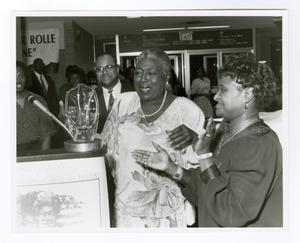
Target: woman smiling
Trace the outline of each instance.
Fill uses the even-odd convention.
[[[203,133],[204,116],[201,110],[191,101],[183,97],[177,97],[166,91],[166,83],[169,78],[171,65],[167,54],[158,49],[147,49],[138,58],[134,74],[134,85],[136,92],[123,93],[120,99],[116,101],[105,125],[101,136],[108,149],[107,157],[113,174],[116,186],[115,205],[116,227],[183,227],[194,223],[195,215],[191,205],[182,194],[176,181],[138,164],[132,156],[132,152],[136,149],[145,149],[155,151],[155,145],[151,144],[153,140],[164,148],[170,155],[175,164],[187,169],[192,166],[188,161],[196,160],[193,154],[192,146],[185,146],[192,143],[192,138]],[[194,130],[197,134],[192,134],[189,130]]]

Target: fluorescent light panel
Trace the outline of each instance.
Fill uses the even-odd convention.
[[[218,26],[205,26],[191,27],[187,27],[188,30],[201,29],[210,29],[225,28],[230,28],[230,25],[222,25]]]
[[[130,19],[141,18],[141,16],[126,16],[126,18]]]
[[[192,27],[188,27],[184,28],[186,27],[171,28],[167,28],[151,29],[144,29],[143,32],[149,32],[166,31],[183,30],[188,30],[205,29],[214,29],[225,28],[229,28],[232,26],[228,25],[220,25],[218,26],[204,26]]]
[[[163,31],[178,30],[185,30],[185,28],[181,27],[177,28],[168,28],[154,29],[144,29],[143,32],[148,32]]]

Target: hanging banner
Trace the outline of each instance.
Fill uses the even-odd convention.
[[[27,30],[24,35],[22,39],[23,49],[23,56],[27,64],[32,64],[35,58],[41,58],[47,66],[50,63],[59,63],[59,32],[58,28],[49,28],[47,29],[41,29]]]

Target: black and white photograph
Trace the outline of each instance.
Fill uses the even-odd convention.
[[[289,73],[292,64],[289,58],[291,20],[290,7],[263,8],[200,9],[196,7],[187,9],[143,9],[78,11],[16,10],[10,12],[11,50],[10,64],[11,96],[11,150],[10,230],[16,242],[21,235],[38,235],[43,242],[43,234],[66,234],[78,241],[89,241],[108,241],[108,235],[128,234],[122,241],[134,242],[139,239],[130,240],[136,233],[144,235],[158,233],[163,235],[160,240],[178,242],[184,240],[183,233],[190,240],[214,240],[214,234],[223,235],[226,243],[232,237],[260,242],[272,235],[272,242],[279,242],[280,238],[294,243],[294,225],[293,205],[297,203],[290,195],[295,189],[290,187],[294,165],[290,134],[294,120],[289,89],[294,88]],[[152,242],[153,235],[146,242]]]
[[[128,227],[138,228],[207,227],[283,227],[282,160],[281,136],[283,132],[282,85],[282,25],[283,17],[279,12],[271,16],[166,16],[35,17],[16,17],[17,29],[17,67],[16,71],[17,123],[17,148],[18,162],[30,164],[30,156],[38,156],[41,163],[61,155],[67,160],[76,158],[76,153],[91,153],[102,148],[102,153],[97,155],[105,160],[109,187],[110,226],[119,228]],[[30,73],[28,80],[25,73]]]
[[[31,162],[18,163],[16,169],[17,178],[16,187],[16,207],[14,221],[14,230],[19,233],[32,232],[30,233],[46,232],[59,233],[64,232],[73,233],[78,231],[83,232],[95,232],[104,227],[109,227],[109,210],[107,194],[107,187],[104,162],[103,158],[95,158],[60,159],[45,161],[36,160]]]

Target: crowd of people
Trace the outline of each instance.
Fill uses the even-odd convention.
[[[268,65],[256,62],[253,55],[249,53],[230,56],[218,73],[218,91],[213,97],[217,104],[214,109],[209,99],[211,93],[210,80],[206,78],[202,67],[197,71],[198,77],[192,81],[191,89],[192,99],[187,99],[185,91],[172,71],[170,60],[165,52],[156,48],[143,50],[137,59],[136,66],[128,70],[129,78],[122,76],[115,58],[107,53],[97,57],[95,69],[86,75],[81,68],[73,65],[66,69],[67,83],[60,88],[59,96],[56,96],[54,83],[45,72],[45,65],[41,59],[36,59],[32,66],[30,82],[26,77],[27,67],[17,62],[17,149],[26,149],[33,144],[41,149],[50,149],[50,137],[57,133],[62,133],[50,120],[27,103],[26,97],[33,95],[47,106],[52,113],[59,116],[59,101],[63,102],[66,92],[80,83],[85,83],[95,88],[98,98],[100,114],[97,132],[107,149],[106,162],[112,177],[107,181],[113,189],[113,195],[109,195],[111,206],[111,221],[113,227],[185,227],[189,226],[210,227],[278,227],[282,226],[282,149],[277,135],[259,116],[259,112],[269,111],[274,102],[278,88],[272,71]],[[219,125],[212,119],[216,116],[224,119]],[[27,132],[32,136],[25,136]]]

